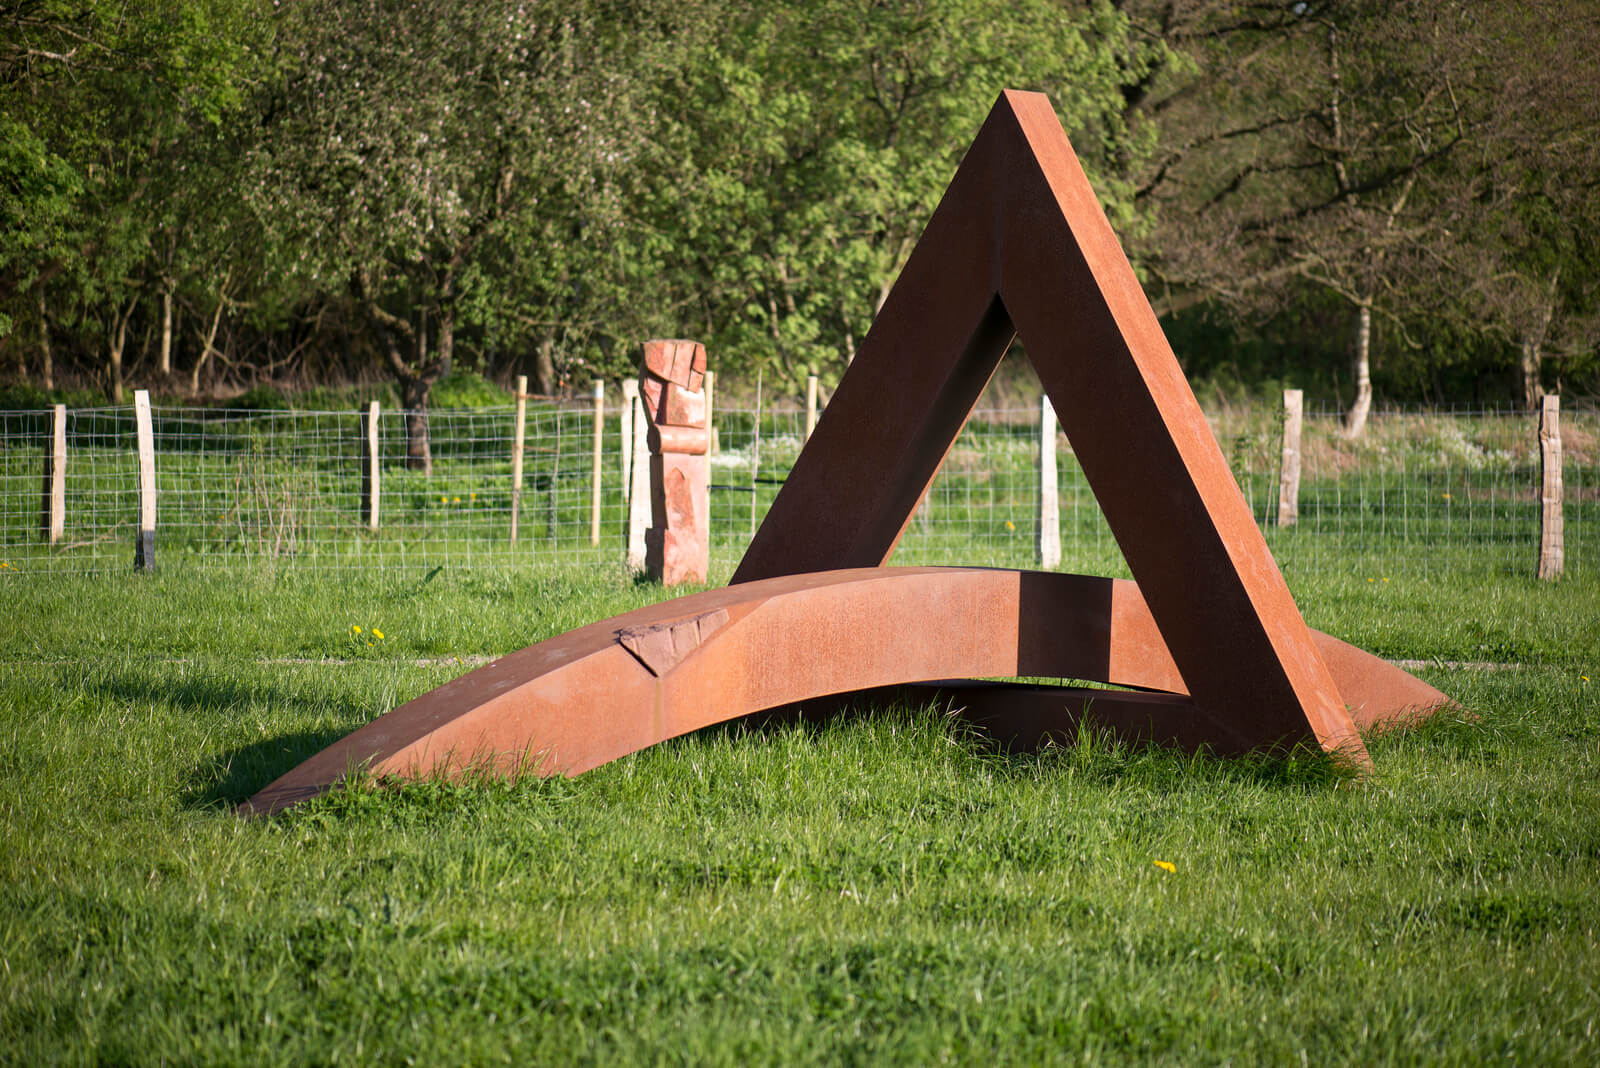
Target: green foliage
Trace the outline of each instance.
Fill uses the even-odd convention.
[[[1409,398],[1499,387],[1515,347],[1541,349],[1546,384],[1588,389],[1596,366],[1596,254],[1592,237],[1592,71],[1569,60],[1597,30],[1550,0],[1481,12],[1436,0],[1322,6],[963,0],[904,6],[861,0],[789,0],[755,7],[726,0],[438,3],[232,0],[25,0],[0,14],[0,374],[26,379],[45,351],[79,383],[122,361],[147,385],[162,336],[195,394],[212,378],[241,389],[293,378],[324,386],[386,373],[411,407],[455,364],[497,380],[528,371],[538,393],[631,374],[641,338],[691,335],[707,342],[726,383],[760,376],[787,392],[814,369],[830,384],[843,370],[996,94],[1006,86],[1048,92],[1153,298],[1167,310],[1205,302],[1223,324],[1197,359],[1337,390],[1330,356],[1351,332],[1305,312],[1306,279],[1377,308],[1374,366],[1380,391]]]
[[[477,374],[458,370],[442,379],[433,390],[433,401],[439,408],[452,409],[503,407],[513,401],[509,392]]]
[[[26,385],[0,386],[0,410],[30,410],[37,411],[49,408],[55,404],[65,404],[70,408],[94,408],[104,403],[104,395],[92,390],[48,390]]]
[[[848,360],[988,110],[1004,87],[1048,91],[1076,142],[1114,220],[1132,222],[1132,202],[1113,162],[1141,149],[1123,125],[1120,88],[1131,75],[1119,62],[1127,24],[1107,3],[1076,11],[1050,3],[996,4],[981,0],[908,8],[882,7],[855,0],[816,2],[708,9],[708,19],[692,27],[690,42],[709,62],[689,66],[660,87],[660,162],[644,195],[655,229],[671,237],[675,256],[662,265],[677,276],[716,352],[746,367],[778,374],[791,387],[811,369],[836,373]]]
[[[59,254],[66,227],[73,216],[74,199],[81,189],[80,177],[66,161],[55,155],[31,126],[0,112],[0,277],[12,275],[20,289],[31,283],[49,259]],[[0,339],[12,330],[12,320],[6,309],[0,306]]]
[[[121,363],[130,323],[144,298],[188,287],[209,295],[212,280],[196,278],[203,269],[241,273],[241,263],[218,264],[219,250],[234,243],[239,206],[228,177],[235,155],[218,139],[222,124],[239,109],[254,63],[260,4],[217,0],[162,0],[132,8],[120,3],[66,4],[40,0],[0,14],[16,37],[0,48],[0,140],[9,146],[0,155],[0,216],[26,220],[22,227],[4,226],[0,256],[0,315],[25,315],[41,332],[72,340],[75,348],[110,355],[113,398],[121,388]]]
[[[512,345],[528,334],[516,324],[595,316],[591,306],[569,307],[582,278],[605,275],[595,262],[621,209],[613,175],[635,155],[639,130],[628,120],[635,79],[615,77],[633,40],[625,19],[608,19],[600,5],[504,3],[466,5],[304,3],[280,16],[276,58],[284,74],[264,94],[266,121],[250,152],[249,202],[282,255],[285,283],[328,294],[353,293],[382,356],[406,389],[414,377],[424,388],[405,402],[426,402],[428,383],[450,370],[456,328],[481,330],[488,345]]]

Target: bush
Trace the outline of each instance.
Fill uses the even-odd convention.
[[[64,403],[70,408],[86,408],[99,407],[108,403],[103,393],[94,389],[56,390],[46,390],[30,385],[0,386],[0,410],[36,410],[47,409],[56,404]]]
[[[500,407],[511,403],[511,393],[474,372],[456,371],[442,378],[433,388],[430,394],[430,406],[442,409]]]

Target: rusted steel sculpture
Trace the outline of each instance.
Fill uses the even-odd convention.
[[[709,436],[704,388],[706,353],[702,344],[684,340],[655,340],[644,343],[640,387],[644,410],[648,423],[652,526],[645,533],[646,571],[651,578],[669,586],[689,582],[705,582],[709,565]]]
[[[246,812],[266,813],[322,793],[354,768],[380,776],[411,777],[472,767],[573,775],[706,725],[824,695],[958,675],[1071,677],[1164,692],[980,686],[968,695],[947,687],[912,692],[959,696],[1001,741],[1029,744],[1049,735],[1068,735],[1083,717],[1131,737],[1235,752],[1282,740],[1250,732],[1250,722],[1196,707],[1136,584],[1129,581],[1055,573],[973,568],[867,568],[776,577],[678,598],[586,626],[501,658],[381,716],[272,783],[246,803]],[[1313,634],[1363,726],[1382,726],[1447,701],[1443,694],[1387,663],[1326,635]]]
[[[985,123],[736,573],[734,583],[793,571],[880,565],[887,561],[926,489],[1013,336],[1020,336],[1113,532],[1198,706],[1256,736],[1313,735],[1322,746],[1365,764],[1365,750],[1158,322],[1046,98],[1039,94],[1006,92]]]
[[[1045,97],[1007,91],[996,104],[728,587],[670,601],[578,629],[497,660],[374,721],[272,783],[244,807],[264,813],[324,791],[354,767],[377,775],[416,776],[478,766],[574,775],[670,737],[748,713],[848,692],[929,694],[958,703],[1002,741],[1024,744],[1071,733],[1083,718],[1138,738],[1229,752],[1313,741],[1360,767],[1369,761],[1357,729],[1407,724],[1450,702],[1444,694],[1390,664],[1306,627],[1144,296]],[[1137,582],[1009,570],[883,567],[1013,334],[1021,336]],[[693,444],[678,432],[694,428],[704,349],[683,341],[646,348],[645,403],[665,455],[705,461],[703,406]],[[885,691],[953,676],[1079,678],[1135,688],[1136,692],[951,682]],[[659,542],[664,572],[675,558],[669,521]]]

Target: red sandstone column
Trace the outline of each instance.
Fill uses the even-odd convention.
[[[654,340],[644,343],[640,386],[641,398],[649,429],[652,523],[645,536],[646,572],[665,585],[706,581],[709,559],[708,431],[704,383],[706,356],[703,345],[688,340]]]

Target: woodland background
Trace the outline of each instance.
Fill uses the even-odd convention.
[[[120,402],[131,384],[201,401],[386,378],[405,408],[425,408],[435,383],[456,371],[503,383],[522,372],[543,395],[631,374],[638,340],[683,335],[706,341],[725,388],[795,389],[809,370],[836,381],[996,95],[1006,86],[1048,92],[1190,375],[1251,393],[1291,385],[1346,411],[1346,433],[1359,437],[1371,404],[1531,405],[1548,389],[1582,400],[1600,389],[1600,5],[1593,0],[1238,2],[1227,0],[946,0],[942,2],[663,0],[283,0],[0,0],[0,378],[6,406],[29,407],[74,389]]]

